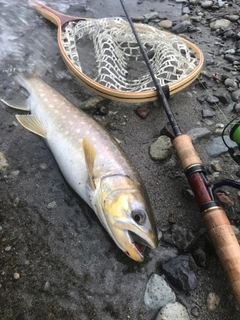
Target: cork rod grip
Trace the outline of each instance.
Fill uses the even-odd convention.
[[[185,171],[190,167],[194,165],[202,165],[202,162],[193,146],[191,139],[188,135],[184,134],[177,136],[173,141],[173,146],[174,146],[176,150],[181,163],[182,167]]]
[[[209,236],[213,244],[219,259],[227,275],[233,291],[235,298],[240,305],[240,249],[239,244],[236,238],[232,228],[226,215],[223,209],[219,207],[215,207],[205,211],[203,214],[203,221],[206,227]]]

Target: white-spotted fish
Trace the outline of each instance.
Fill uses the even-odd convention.
[[[150,203],[141,179],[135,168],[131,165],[123,151],[118,144],[107,132],[104,128],[88,115],[75,107],[64,97],[40,79],[35,77],[28,79],[18,76],[17,81],[28,90],[29,96],[27,100],[17,104],[2,100],[7,105],[13,108],[29,111],[29,115],[16,115],[17,119],[25,128],[46,139],[48,145],[52,152],[65,179],[76,192],[94,211],[118,247],[130,257],[137,261],[143,261],[144,257],[139,242],[156,249],[158,240],[155,222]]]

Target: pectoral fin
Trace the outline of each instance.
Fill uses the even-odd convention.
[[[93,190],[97,189],[96,188],[94,181],[94,175],[93,173],[94,169],[94,165],[96,157],[96,150],[92,144],[85,138],[83,138],[82,144],[84,153],[85,161],[90,182],[90,185],[92,189]]]
[[[28,99],[27,99],[20,101],[19,100],[13,101],[15,100],[11,101],[5,100],[4,99],[0,99],[3,103],[12,108],[25,111],[30,111],[30,109],[28,105]]]
[[[21,125],[30,131],[44,138],[46,138],[46,135],[43,123],[41,120],[36,117],[32,115],[16,115],[17,120],[19,121]]]

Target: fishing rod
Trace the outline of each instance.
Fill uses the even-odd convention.
[[[222,207],[217,204],[214,198],[213,190],[219,186],[228,185],[228,179],[222,179],[217,181],[211,182],[207,179],[203,164],[195,149],[189,136],[182,133],[179,127],[159,82],[155,75],[148,57],[146,53],[133,23],[125,7],[123,0],[120,0],[123,9],[133,32],[153,81],[156,88],[159,100],[162,102],[175,136],[173,140],[173,145],[176,150],[181,163],[181,165],[187,178],[190,186],[195,196],[196,201],[201,213],[203,221],[208,233],[210,239],[215,249],[219,259],[227,275],[237,302],[240,303],[240,247],[229,221]],[[234,187],[240,189],[240,183],[233,181]]]

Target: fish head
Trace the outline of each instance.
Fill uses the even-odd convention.
[[[102,208],[105,222],[105,226],[111,236],[120,249],[124,252],[131,258],[136,261],[140,262],[144,260],[144,258],[142,246],[147,246],[153,249],[157,247],[158,241],[156,226],[149,200],[144,189],[133,183],[129,178],[114,177],[114,182],[110,188],[112,190],[107,195],[103,191]],[[116,180],[120,180],[119,184],[115,184]]]

